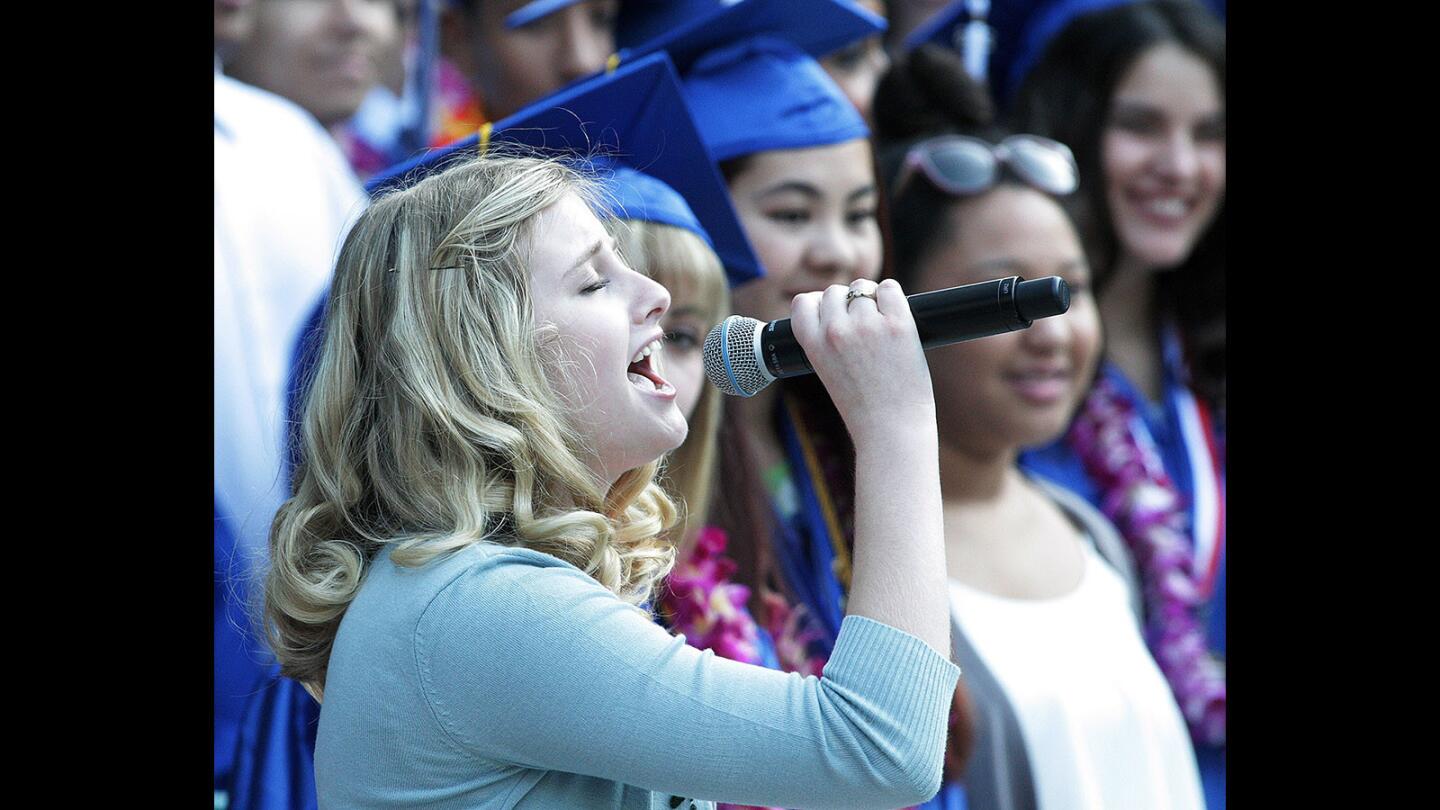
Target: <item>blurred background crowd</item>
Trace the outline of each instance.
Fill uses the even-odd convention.
[[[847,587],[854,453],[819,383],[803,377],[744,400],[722,397],[702,381],[699,347],[710,327],[732,311],[765,320],[787,317],[793,295],[861,277],[897,277],[909,294],[1008,276],[1062,276],[1073,291],[1070,311],[1020,331],[928,353],[938,406],[955,658],[964,672],[954,700],[944,789],[927,806],[951,808],[1223,808],[1225,804],[1225,0],[215,0],[215,601],[215,807],[314,807],[313,751],[319,704],[274,667],[252,609],[272,521],[299,460],[290,438],[339,243],[370,195],[458,144],[471,152],[543,113],[557,93],[605,93],[606,78],[652,54],[664,54],[703,148],[678,165],[617,184],[652,206],[616,231],[626,258],[672,290],[664,365],[691,423],[691,436],[668,463],[667,482],[688,508],[674,539],[682,554],[656,618],[716,654],[804,674],[820,674],[840,621]],[[632,134],[619,124],[618,147],[647,143],[639,172],[665,160],[666,125],[648,119]],[[676,176],[718,182],[717,204]]]

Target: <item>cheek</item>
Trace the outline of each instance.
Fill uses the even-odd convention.
[[[703,392],[705,383],[703,376],[703,360],[700,351],[679,351],[671,350],[669,360],[666,365],[665,376],[677,390],[677,404],[687,421],[691,418]]]
[[[1103,170],[1108,191],[1113,195],[1121,191],[1125,183],[1133,179],[1146,163],[1148,150],[1143,142],[1122,132],[1110,131],[1103,138],[1101,155]]]
[[[765,270],[764,281],[780,287],[793,274],[798,263],[799,252],[796,240],[762,217],[751,215],[744,215],[741,219],[746,232]]]
[[[1203,173],[1217,196],[1222,195],[1225,189],[1226,179],[1226,148],[1222,145],[1213,145],[1202,148],[1199,152],[1199,158]]]
[[[976,342],[957,344],[927,353],[937,403],[943,403],[941,407],[956,412],[969,413],[975,411],[979,394],[985,382],[985,369],[989,365],[988,348]],[[991,342],[1002,337],[997,335],[985,339]]]
[[[746,231],[765,270],[765,275],[732,290],[732,300],[738,313],[766,320],[787,317],[790,309],[790,290],[799,262],[800,253],[795,240],[788,235],[762,223],[753,226],[746,222]]]
[[[392,44],[400,38],[400,27],[393,5],[386,3],[367,4],[364,8],[364,16],[361,20],[360,24],[368,38],[376,45],[385,45]]]
[[[871,220],[865,227],[864,233],[859,243],[859,249],[861,257],[858,274],[871,280],[877,280],[883,268],[882,245],[878,225],[875,221]]]
[[[1082,307],[1073,307],[1064,317],[1070,320],[1072,361],[1080,372],[1082,386],[1091,378],[1098,362],[1102,343],[1102,328],[1097,308],[1091,296],[1087,295]]]

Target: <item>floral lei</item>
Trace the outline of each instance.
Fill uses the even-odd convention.
[[[686,635],[687,643],[699,649],[710,649],[723,658],[763,666],[757,623],[746,607],[751,592],[747,586],[728,581],[737,569],[737,563],[725,556],[728,540],[726,533],[717,527],[708,526],[701,529],[692,551],[673,568],[660,595],[659,606],[671,630]],[[803,607],[792,607],[784,597],[774,593],[765,593],[764,598],[766,617],[765,628],[774,641],[777,656],[783,671],[820,676],[826,658],[809,653],[820,633],[807,622]]]
[[[1134,407],[1111,380],[1102,377],[1081,407],[1067,438],[1104,494],[1101,510],[1115,523],[1142,568],[1148,628],[1147,641],[1196,739],[1215,745],[1225,744],[1226,692],[1224,667],[1208,653],[1204,630],[1195,613],[1201,599],[1182,498],[1154,450],[1141,445],[1131,427],[1138,417]]]

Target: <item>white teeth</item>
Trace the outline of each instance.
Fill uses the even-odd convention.
[[[645,358],[656,352],[662,351],[663,342],[660,338],[643,347],[632,359],[631,363],[639,363]]]
[[[1147,203],[1147,208],[1158,215],[1169,217],[1181,217],[1185,215],[1188,207],[1183,199],[1173,198],[1153,200]]]

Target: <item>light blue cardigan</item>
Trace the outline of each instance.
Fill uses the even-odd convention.
[[[380,553],[341,623],[330,660],[316,748],[316,778],[321,808],[640,808],[709,807],[711,801],[793,807],[898,807],[928,800],[939,788],[947,716],[959,668],[914,636],[862,617],[847,617],[822,679],[733,662],[690,647],[568,563],[538,552],[482,542],[419,568],[401,568]]]

